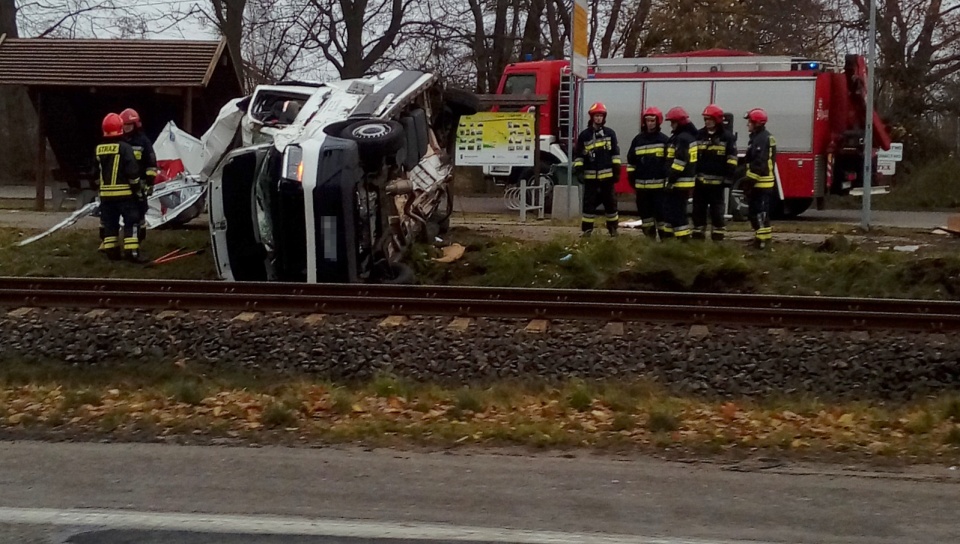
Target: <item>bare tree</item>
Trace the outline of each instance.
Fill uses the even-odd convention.
[[[418,25],[421,21],[405,18],[412,12],[411,6],[415,5],[414,0],[308,0],[306,9],[314,12],[310,19],[316,22],[303,27],[310,41],[309,48],[319,49],[325,59],[334,66],[342,79],[364,76],[391,48],[395,48],[403,31]]]

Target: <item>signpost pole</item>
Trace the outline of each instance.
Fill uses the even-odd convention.
[[[571,71],[569,101],[568,175],[568,183],[571,188],[567,192],[568,196],[567,209],[570,217],[575,217],[580,214],[572,212],[579,209],[579,202],[574,201],[572,195],[580,193],[572,190],[574,185],[572,164],[576,138],[575,130],[576,112],[579,101],[579,81],[588,77],[588,53],[589,55],[587,5],[586,0],[575,0],[573,4],[573,24],[571,34]]]
[[[863,152],[864,157],[863,174],[863,193],[861,226],[864,231],[869,231],[870,225],[872,178],[874,94],[874,76],[876,60],[876,0],[869,0],[869,25],[867,67],[867,95],[866,99],[864,147]]]

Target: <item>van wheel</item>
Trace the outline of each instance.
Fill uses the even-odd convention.
[[[389,266],[389,270],[385,273],[382,279],[382,283],[387,284],[404,285],[415,284],[415,273],[411,267],[402,263],[391,263]]]
[[[481,107],[479,99],[474,93],[458,89],[446,89],[443,93],[443,99],[447,106],[455,116],[464,116],[473,115],[480,111]]]
[[[402,124],[395,121],[389,120],[363,120],[349,125],[341,131],[340,137],[357,143],[361,155],[374,155],[384,157],[396,154],[403,146],[405,142]]]

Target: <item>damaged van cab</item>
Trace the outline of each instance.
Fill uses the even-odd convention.
[[[235,100],[223,108],[216,124],[204,137],[205,175],[209,178],[210,224],[213,252],[220,277],[240,281],[341,282],[412,282],[412,270],[401,261],[416,238],[432,237],[445,228],[451,210],[452,146],[460,116],[477,112],[477,96],[456,90],[442,92],[434,87],[435,76],[424,72],[395,70],[360,79],[337,81],[313,86],[298,84],[259,87],[251,97]]]

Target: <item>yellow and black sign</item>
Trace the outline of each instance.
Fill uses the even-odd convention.
[[[455,163],[459,166],[496,166],[500,165],[521,166],[534,166],[535,143],[534,113],[518,113],[484,112],[473,115],[461,117],[458,129]]]

